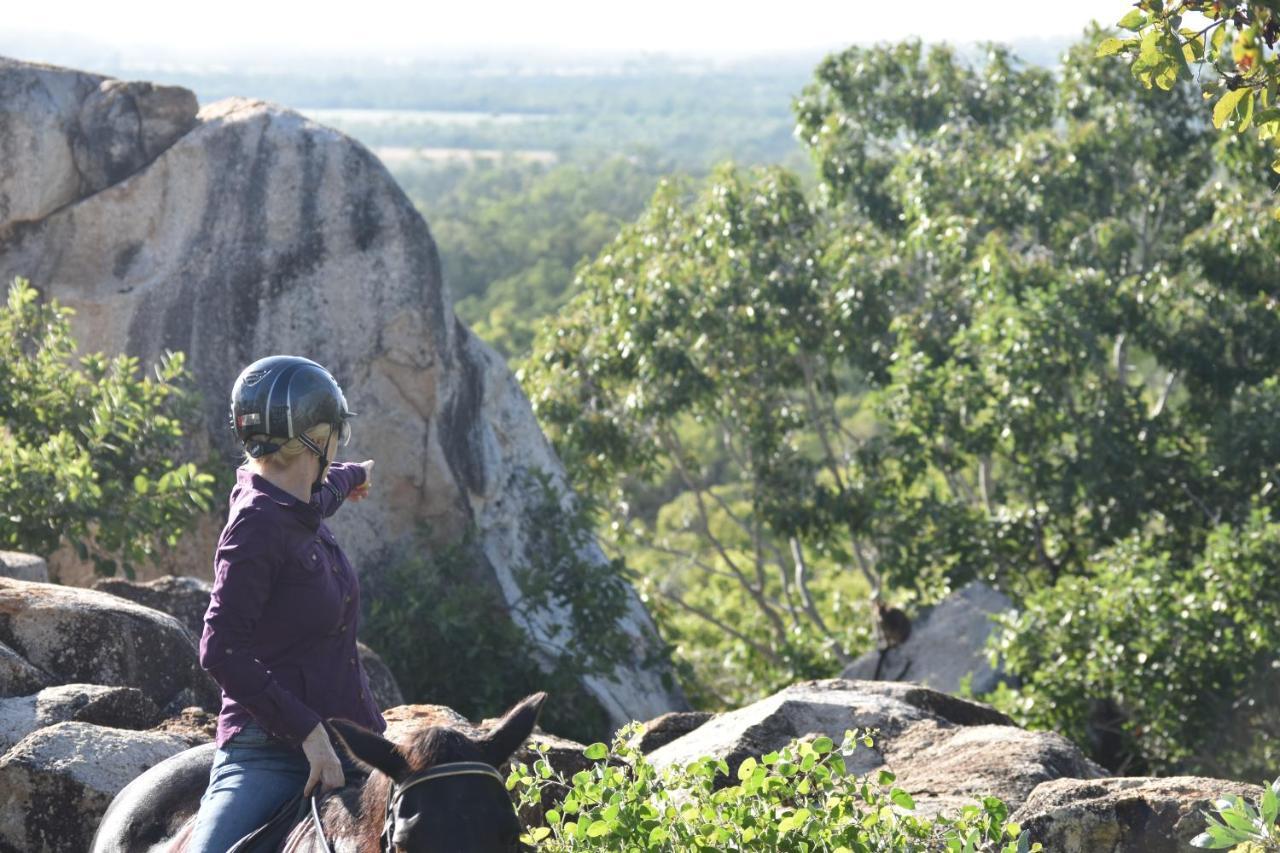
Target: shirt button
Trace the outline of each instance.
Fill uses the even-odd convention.
[[[343,625],[341,625],[339,629],[340,632],[344,632],[346,627],[345,624]]]
[[[350,657],[350,662],[353,666],[356,664],[356,660],[353,656],[351,659]]]
[[[318,559],[318,555],[314,553],[310,556],[312,556],[312,560],[315,561]]]
[[[348,603],[348,605],[351,601],[351,597],[352,596],[348,595],[344,597],[344,603]]]

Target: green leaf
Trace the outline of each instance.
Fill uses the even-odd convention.
[[[1216,55],[1221,53],[1226,37],[1226,28],[1225,23],[1217,26],[1210,38],[1210,45],[1212,52]]]
[[[745,781],[749,779],[755,771],[758,765],[757,759],[749,757],[742,762],[737,771],[737,778],[741,781]]]
[[[1148,21],[1148,16],[1137,9],[1133,9],[1117,22],[1118,27],[1132,31],[1137,31],[1143,27]]]
[[[604,743],[598,742],[590,745],[584,751],[584,756],[589,759],[594,761],[604,759],[608,753],[608,748]]]
[[[890,793],[890,798],[893,803],[906,810],[910,811],[914,811],[916,806],[912,797],[905,791],[899,788],[894,788]]]
[[[1242,101],[1242,105],[1240,108],[1241,118],[1237,128],[1237,133],[1243,133],[1252,125],[1255,98],[1253,90],[1248,90],[1248,94]]]
[[[1228,91],[1219,100],[1215,106],[1213,113],[1213,123],[1215,127],[1220,129],[1231,116],[1240,102],[1250,90],[1246,88],[1241,88]]]
[[[1105,39],[1101,42],[1096,52],[1096,57],[1104,57],[1114,55],[1134,46],[1138,43],[1135,39],[1121,39],[1112,37]]]

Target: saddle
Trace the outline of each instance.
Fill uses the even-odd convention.
[[[310,818],[310,806],[311,798],[303,796],[300,789],[291,799],[282,804],[266,823],[244,836],[229,849],[227,853],[276,853],[295,826]]]
[[[296,826],[312,818],[312,797],[306,797],[300,790],[280,806],[267,822],[242,837],[229,849],[227,853],[276,853]],[[348,786],[362,784],[369,774],[345,760],[343,764]],[[331,849],[326,838],[322,843],[325,849]],[[318,811],[319,800],[315,803]]]

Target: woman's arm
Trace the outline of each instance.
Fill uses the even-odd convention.
[[[366,469],[362,464],[333,462],[330,466],[325,481],[319,489],[312,493],[311,504],[317,507],[322,517],[328,517],[334,514],[352,490],[364,483],[366,478]]]
[[[215,557],[215,579],[200,645],[199,663],[222,688],[226,695],[247,709],[266,730],[294,745],[299,745],[320,721],[319,716],[276,680],[256,656],[252,648],[252,638],[280,568],[280,560],[272,553],[271,544],[276,532],[264,521],[249,513],[234,520]]]

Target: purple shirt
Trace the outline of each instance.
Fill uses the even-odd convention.
[[[215,743],[220,746],[252,721],[291,745],[298,745],[322,718],[344,717],[381,733],[387,727],[372,697],[356,646],[360,602],[359,583],[353,568],[323,519],[335,513],[351,490],[365,481],[365,470],[356,464],[333,463],[322,486],[307,504],[245,468],[240,468],[230,498],[230,512],[215,554],[215,578],[200,645],[200,664],[223,689]]]

